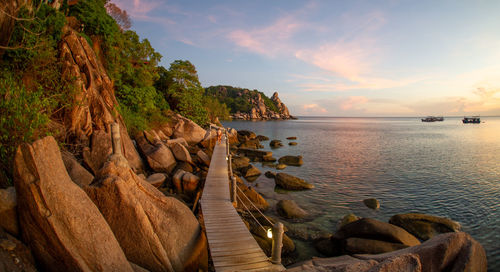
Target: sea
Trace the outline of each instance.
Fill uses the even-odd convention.
[[[302,178],[315,185],[315,189],[303,191],[286,191],[276,188],[273,180],[262,175],[256,180],[247,182],[268,200],[272,208],[266,211],[267,215],[278,218],[294,228],[334,233],[341,218],[350,213],[387,222],[395,214],[414,212],[446,217],[461,223],[463,231],[467,232],[485,247],[488,260],[488,271],[500,271],[500,117],[481,117],[481,124],[463,124],[460,117],[445,117],[443,122],[422,123],[420,118],[367,118],[299,117],[297,120],[261,121],[226,121],[222,125],[240,130],[249,130],[272,139],[281,140],[284,146],[276,149],[271,149],[268,141],[261,142],[266,150],[272,151],[275,158],[287,155],[302,155],[304,163],[301,167],[289,166],[283,170],[277,170],[261,163],[253,163],[262,171],[284,172]],[[278,216],[274,207],[280,199],[292,199],[311,215],[305,222],[290,222]],[[312,243],[294,239],[299,261],[322,255],[315,250]],[[382,206],[377,210],[368,209],[362,201],[367,198],[377,198]],[[296,137],[298,145],[290,146],[286,137]]]

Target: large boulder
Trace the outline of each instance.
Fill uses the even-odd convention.
[[[408,246],[414,246],[420,244],[419,240],[403,229],[397,226],[370,218],[364,218],[345,225],[334,234],[335,239],[345,239],[355,237],[384,241],[394,243],[399,243]]]
[[[343,248],[345,253],[354,254],[376,254],[389,252],[409,247],[400,243],[394,243],[378,240],[353,237],[344,240]]]
[[[285,164],[291,166],[300,166],[304,163],[303,162],[302,156],[292,156],[288,155],[280,158],[278,161],[281,164]]]
[[[344,226],[355,221],[359,220],[361,218],[352,213],[349,214],[345,215],[337,224],[337,229],[341,229]]]
[[[192,158],[189,152],[186,148],[186,147],[178,143],[172,143],[174,144],[170,145],[170,149],[174,155],[177,161],[181,161],[193,164]]]
[[[194,250],[201,246],[206,248],[206,241],[201,233],[201,228],[196,218],[188,207],[173,197],[167,197],[147,182],[140,178],[127,167],[117,165],[110,160],[99,172],[94,183],[85,189],[89,196],[99,208],[109,224],[126,255],[128,260],[150,271],[184,271],[189,267],[193,267],[193,260],[200,262],[206,260],[207,252]],[[198,255],[193,257],[193,252]]]
[[[162,173],[154,173],[146,178],[146,181],[155,187],[158,188],[163,184],[166,179],[166,175]]]
[[[239,146],[239,148],[245,148],[258,149],[263,148],[263,145],[260,144],[259,140],[255,139],[251,139],[241,143]]]
[[[237,131],[237,133],[238,141],[243,142],[254,139],[257,137],[255,133],[251,131],[245,130],[241,130]]]
[[[32,255],[30,250],[22,243],[18,240],[12,236],[4,232],[0,226],[0,271],[19,272],[33,272],[37,271],[34,266],[34,259]]]
[[[272,157],[272,152],[268,151],[264,151],[252,149],[244,148],[239,148],[237,151],[237,153],[244,155],[250,158],[262,160],[267,157]]]
[[[243,209],[247,207],[252,211],[256,211],[256,208],[262,211],[268,210],[269,206],[267,201],[253,188],[245,185],[241,182],[238,182],[237,185],[239,189],[237,190],[237,194],[241,200],[237,202],[237,209]],[[253,205],[249,202],[252,201]]]
[[[70,179],[62,160],[57,143],[53,137],[47,137],[33,143],[32,145],[24,144],[18,148],[15,158],[14,178],[18,199],[18,211],[23,240],[30,246],[41,268],[50,271],[133,271],[110,228],[97,208],[81,188]],[[113,206],[118,207],[115,202]]]
[[[90,147],[85,147],[82,153],[85,164],[91,169],[94,175],[101,168],[106,161],[109,155],[113,154],[112,153],[111,133],[107,133],[106,131],[102,130],[97,130],[92,133],[91,139],[91,143]]]
[[[182,176],[182,185],[183,191],[185,194],[192,195],[195,193],[198,187],[200,179],[199,177],[191,173],[187,172]]]
[[[250,164],[250,160],[248,157],[240,156],[238,157],[232,157],[231,161],[232,165],[232,168],[237,170],[241,168],[248,167]]]
[[[62,77],[74,81],[75,92],[73,96],[75,103],[63,111],[64,116],[65,138],[71,139],[77,152],[85,152],[84,148],[89,149],[85,160],[93,171],[101,167],[107,157],[99,155],[108,151],[106,146],[110,146],[111,138],[100,137],[96,132],[106,133],[110,131],[110,124],[117,122],[120,127],[122,152],[132,169],[137,172],[142,172],[144,165],[127,132],[125,124],[121,115],[117,110],[118,102],[114,94],[113,81],[109,78],[103,65],[85,38],[76,31],[68,27],[64,27],[59,53],[62,66]],[[88,142],[92,136],[92,144]]]
[[[410,233],[423,240],[427,240],[439,234],[443,233],[452,232],[456,232],[460,231],[461,227],[459,223],[450,219],[441,217],[424,214],[416,213],[408,213],[406,214],[399,214],[395,215],[390,218],[389,223],[396,225],[406,230]]]
[[[63,161],[65,165],[67,171],[72,180],[81,187],[86,186],[90,184],[94,178],[94,177],[89,171],[79,164],[74,155],[67,151],[63,151],[61,152]]]
[[[253,165],[251,164],[246,167],[241,168],[239,169],[243,174],[244,178],[257,176],[261,175],[261,174],[260,170],[256,167]]]
[[[422,267],[422,271],[470,271],[487,272],[487,263],[486,254],[484,248],[468,234],[463,232],[451,233],[439,234],[419,245],[388,253],[375,255],[355,255],[357,258],[365,260],[374,260],[381,263],[396,257],[411,254],[418,258]]]
[[[286,173],[277,173],[275,177],[275,181],[276,185],[288,190],[298,190],[311,189],[315,186],[309,183],[304,180]]]
[[[257,139],[260,141],[267,141],[270,139],[266,136],[262,135],[257,135],[256,138]]]
[[[276,206],[278,214],[285,218],[292,219],[302,218],[306,216],[307,212],[305,211],[297,205],[295,201],[291,200],[279,200]]]
[[[153,171],[158,172],[171,173],[177,163],[174,156],[170,149],[162,143],[158,143],[154,145],[147,140],[143,133],[138,133],[135,138],[138,146],[141,152],[146,159],[149,165]]]
[[[199,159],[204,165],[209,166],[210,166],[211,159],[204,151],[200,150],[196,152],[196,154]]]
[[[5,189],[0,189],[0,228],[4,229],[11,234],[15,236],[19,236],[19,227],[17,213],[17,202],[16,191],[14,187],[11,186]]]
[[[174,138],[184,138],[188,144],[193,145],[198,143],[202,141],[206,135],[206,131],[198,125],[191,120],[184,117],[176,113],[173,119],[172,118],[174,124],[172,136]]]

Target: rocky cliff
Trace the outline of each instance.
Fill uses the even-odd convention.
[[[286,106],[280,99],[277,92],[274,93],[270,99],[263,93],[257,90],[252,90],[227,86],[213,86],[206,89],[207,94],[218,98],[220,102],[225,103],[230,109],[232,118],[242,120],[255,120],[288,119],[293,119],[293,117]]]

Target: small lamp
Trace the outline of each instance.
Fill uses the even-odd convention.
[[[273,235],[272,232],[272,228],[269,228],[267,231],[267,237],[271,239],[272,239]]]

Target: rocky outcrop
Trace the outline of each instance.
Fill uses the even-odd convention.
[[[278,160],[279,162],[279,163],[288,165],[293,166],[300,166],[304,163],[303,162],[302,156],[292,156],[288,155],[282,157]]]
[[[50,271],[133,271],[109,226],[97,208],[81,188],[72,181],[65,169],[57,143],[53,137],[47,137],[33,143],[32,145],[24,144],[18,148],[15,158],[14,178],[18,199],[19,218],[23,240],[30,246],[38,262],[43,269]],[[116,205],[116,201],[113,206],[122,209]]]
[[[315,186],[311,184],[302,179],[299,178],[285,173],[277,173],[275,177],[275,181],[276,185],[288,190],[298,190],[311,189]]]
[[[420,239],[427,240],[438,234],[450,232],[456,232],[460,231],[461,227],[459,223],[450,219],[441,217],[424,214],[414,213],[409,213],[407,214],[401,214],[395,215],[390,218],[389,223],[396,225],[406,230]]]
[[[195,123],[191,120],[180,115],[175,113],[169,116],[170,120],[169,122],[162,125],[159,130],[162,131],[165,135],[174,139],[179,138],[185,139],[188,144],[193,145],[200,143],[207,135],[207,131]]]
[[[67,151],[63,151],[61,152],[63,161],[67,171],[72,180],[81,187],[86,186],[90,184],[94,178],[94,176],[82,166],[80,165],[74,156],[74,155]]]
[[[296,204],[295,201],[291,200],[281,200],[277,203],[276,207],[278,214],[285,218],[292,219],[302,218],[306,216],[307,212],[305,211]]]
[[[282,103],[282,102],[278,96],[278,92],[274,92],[271,98],[272,101],[274,102],[278,109],[278,111],[282,116],[286,116],[289,118],[290,118],[290,114],[288,109],[284,103]]]
[[[99,169],[106,158],[100,156],[109,150],[105,148],[109,146],[110,137],[99,137],[110,132],[110,124],[116,122],[120,125],[122,152],[133,170],[137,172],[143,172],[143,163],[128,134],[122,117],[116,109],[118,103],[114,94],[114,87],[104,68],[85,38],[69,27],[65,27],[60,47],[60,58],[63,65],[63,77],[74,78],[77,91],[74,98],[76,102],[73,107],[66,109],[63,116],[66,138],[82,150],[75,150],[75,153],[80,153],[87,147],[87,155],[95,155],[86,159],[91,169]],[[89,142],[92,136],[92,144]],[[100,132],[98,136],[93,135]]]
[[[89,196],[99,208],[114,233],[128,260],[150,271],[182,271],[193,265],[193,259],[199,262],[206,260],[207,252],[193,250],[201,245],[206,246],[206,240],[202,234],[200,226],[196,218],[188,207],[173,197],[167,197],[147,182],[140,178],[128,167],[117,165],[112,161],[108,161],[98,174],[94,183],[85,189]],[[200,255],[192,257],[192,251]]]

